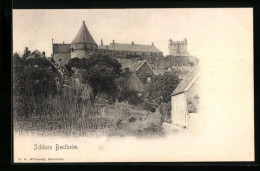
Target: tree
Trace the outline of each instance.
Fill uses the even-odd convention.
[[[145,98],[145,102],[152,107],[156,108],[162,103],[168,103],[171,99],[171,95],[172,91],[176,88],[179,83],[180,80],[179,80],[177,75],[175,74],[165,73],[164,75],[160,75],[153,78],[151,82],[147,85],[146,89]]]
[[[197,95],[195,95],[195,96],[188,99],[187,100],[188,112],[191,113],[197,113],[198,111],[199,104],[200,100],[200,97]]]
[[[117,89],[116,80],[119,76],[122,71],[121,68],[121,64],[115,59],[110,58],[109,56],[98,55],[94,55],[89,58],[78,59],[78,58],[71,59],[69,62],[68,67],[72,68],[75,67],[82,70],[83,83],[86,83],[90,85],[93,89],[93,95],[96,100],[100,95],[105,93],[111,97],[117,97],[115,96]]]
[[[117,97],[119,102],[126,101],[129,96],[129,91],[127,83],[127,77],[122,76],[118,77],[115,81],[117,86]]]
[[[35,109],[40,106],[41,103],[50,96],[53,96],[57,94],[57,79],[60,79],[60,76],[58,72],[46,58],[34,58],[26,60],[21,58],[18,54],[13,54],[13,89],[14,99],[15,113],[20,116],[28,116],[30,112],[31,114],[33,109]]]
[[[15,95],[19,101],[24,101],[22,100],[27,99],[30,97],[42,97],[44,98],[49,96],[50,95],[55,95],[57,92],[56,81],[59,76],[58,72],[47,59],[43,58],[31,59],[26,60],[21,58],[15,54],[13,57],[13,64],[14,82],[13,86]]]

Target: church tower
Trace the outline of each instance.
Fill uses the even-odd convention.
[[[92,37],[86,26],[84,20],[83,23],[79,31],[76,36],[72,42],[70,46],[71,52],[71,58],[89,58],[92,54],[96,53],[98,45],[96,43]]]

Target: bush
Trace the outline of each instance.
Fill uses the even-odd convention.
[[[195,95],[195,96],[189,99],[187,99],[188,108],[188,112],[191,113],[197,113],[198,110],[200,97],[197,95]]]
[[[93,89],[93,94],[94,98],[98,98],[100,94],[104,94],[112,96],[110,97],[116,96],[117,85],[116,84],[116,80],[120,75],[122,71],[121,70],[121,64],[115,59],[113,59],[108,56],[98,55],[94,55],[87,59],[85,58],[81,59],[75,58],[70,60],[67,66],[70,68],[75,67],[81,70],[82,78],[82,82],[85,83],[89,84]],[[68,70],[71,71],[70,69]]]
[[[142,110],[139,108],[135,106],[130,105],[126,103],[117,103],[112,107],[114,108],[107,109],[107,110],[104,115],[105,118],[108,118],[113,121],[113,123],[115,126],[114,130],[111,131],[110,135],[118,135],[125,136],[129,135],[140,136],[150,136],[155,134],[157,135],[161,135],[163,134],[162,129],[162,118],[160,114]]]
[[[162,116],[164,122],[172,123],[171,122],[171,102],[167,102],[169,103],[163,103],[159,106],[159,110]]]

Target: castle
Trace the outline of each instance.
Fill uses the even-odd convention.
[[[52,49],[53,51],[52,56],[56,62],[63,66],[68,63],[70,59],[75,58],[89,58],[91,55],[96,54],[106,54],[116,58],[129,58],[139,56],[146,57],[150,56],[159,57],[163,57],[163,53],[159,49],[155,47],[153,43],[150,45],[145,45],[135,44],[133,41],[131,44],[115,43],[115,41],[108,45],[103,45],[103,42],[101,38],[101,44],[99,47],[91,35],[85,24],[84,20],[83,23],[79,31],[74,39],[71,43],[72,44],[58,43],[53,43],[53,39],[52,42]]]
[[[153,69],[158,70],[156,69],[166,70],[174,66],[178,67],[187,66],[194,66],[199,62],[197,58],[190,56],[187,47],[188,43],[186,37],[181,41],[174,41],[173,42],[171,38],[168,43],[169,55],[163,57],[163,52],[161,51],[152,43],[150,45],[146,45],[136,44],[133,40],[131,44],[121,43],[117,43],[113,40],[110,44],[104,46],[102,39],[99,47],[91,35],[83,20],[83,22],[77,34],[73,40],[70,44],[60,43],[54,43],[52,38],[52,53],[51,58],[58,64],[63,67],[68,63],[70,59],[75,58],[88,58],[94,54],[109,55],[109,56],[117,59],[121,63],[123,67],[126,66],[131,65],[141,60],[145,60],[151,65]],[[29,53],[24,53],[28,56]],[[26,50],[28,51],[28,47]]]
[[[159,57],[163,57],[163,52],[154,46],[154,43],[151,44],[153,45],[145,45],[135,44],[133,40],[131,44],[117,43],[115,43],[114,39],[113,42],[108,45],[103,45],[103,41],[101,39],[101,44],[98,48],[98,53],[103,54],[109,54],[115,57],[123,58],[140,56],[145,57],[150,56]]]
[[[75,58],[87,58],[96,53],[97,52],[97,48],[98,46],[88,30],[86,26],[84,20],[83,23],[81,27],[73,41],[72,40],[71,44],[64,44],[64,42],[61,44],[57,43],[53,43],[53,39],[52,42],[52,49],[53,51],[52,56],[56,62],[63,66],[68,63],[70,59]]]
[[[176,56],[189,56],[189,52],[187,50],[187,45],[188,45],[186,37],[185,39],[184,37],[183,41],[172,41],[172,39],[170,39],[168,45],[169,51],[169,55]]]

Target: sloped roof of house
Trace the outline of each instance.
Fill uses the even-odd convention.
[[[197,79],[199,77],[200,69],[198,65],[197,67],[196,67],[191,71],[184,76],[182,80],[172,93],[171,96],[172,96],[188,91],[189,89],[192,85]]]
[[[28,59],[32,58],[36,58],[40,57],[44,58],[46,57],[42,54],[44,53],[42,53],[38,50],[37,49],[31,53],[30,54],[27,58]]]
[[[88,30],[86,26],[84,20],[83,23],[79,31],[74,39],[71,44],[84,43],[89,43],[96,44],[96,43]]]
[[[69,53],[70,51],[70,44],[60,44],[54,43],[53,46],[53,55],[61,53]]]
[[[143,84],[139,77],[137,75],[135,71],[130,75],[130,76],[127,82],[128,82],[129,90],[137,92],[145,92],[145,89]]]
[[[128,68],[129,68],[129,71],[134,72],[135,71],[137,71],[141,68],[142,64],[143,66],[146,62],[150,68],[153,72],[155,75],[156,73],[155,72],[150,65],[146,60],[141,60],[143,61],[139,61],[139,62],[128,66],[124,66],[123,69]]]
[[[159,53],[163,52],[161,51],[153,45],[148,45],[132,44],[116,43],[110,43],[108,46],[108,50],[122,51],[126,51],[141,52],[149,52],[158,53],[161,52]],[[106,45],[101,45],[97,48],[100,49],[107,49]]]

